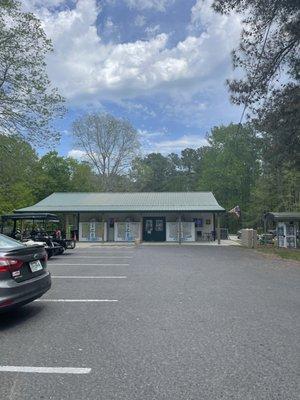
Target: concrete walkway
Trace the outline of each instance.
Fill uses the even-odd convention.
[[[133,247],[137,244],[130,242],[96,242],[98,243],[92,242],[77,242],[76,247],[80,249],[85,248],[105,248],[105,247],[109,248],[128,247]],[[180,245],[183,246],[240,246],[239,240],[230,239],[226,240],[221,240],[221,244],[219,245],[217,241],[184,242]],[[177,242],[143,242],[138,245],[145,246],[177,246],[180,244]]]

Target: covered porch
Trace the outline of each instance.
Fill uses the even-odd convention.
[[[212,192],[137,192],[135,193],[55,193],[33,206],[18,210],[20,212],[53,212],[59,216],[62,223],[62,229],[67,237],[72,237],[81,242],[168,242],[172,243],[205,242],[217,241],[219,244],[221,239],[220,220],[220,214],[226,211],[218,204]]]
[[[166,213],[153,213],[145,212],[142,213],[58,213],[62,222],[62,228],[66,233],[66,237],[72,237],[81,242],[156,242],[175,242],[179,243],[188,242],[212,242],[221,240],[220,223],[220,213],[194,212],[181,214],[172,212]]]

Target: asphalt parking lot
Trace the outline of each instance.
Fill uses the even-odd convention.
[[[93,245],[89,248],[79,248],[48,261],[53,280],[53,288],[39,300],[6,316],[0,316],[0,399],[109,400],[185,400],[228,399],[257,400],[270,399],[295,400],[300,398],[300,347],[299,343],[300,321],[300,264],[266,258],[250,251],[236,247],[182,246],[108,246],[101,248]]]

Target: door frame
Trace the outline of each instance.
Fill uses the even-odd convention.
[[[147,217],[143,217],[142,232],[142,240],[146,242],[165,242],[166,240],[166,217],[164,216],[145,216]],[[154,228],[156,220],[162,220],[163,222],[163,232],[162,230],[163,239],[161,240],[149,239],[149,237],[146,237],[145,232],[145,226],[146,220],[152,220],[153,222],[153,231],[154,229]]]

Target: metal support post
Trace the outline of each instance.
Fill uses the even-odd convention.
[[[181,224],[182,218],[181,220],[181,216],[180,214],[178,221],[178,243],[181,244],[182,242],[182,228]]]
[[[221,242],[221,237],[220,222],[220,215],[218,212],[217,217],[217,236],[218,244],[222,243]]]

